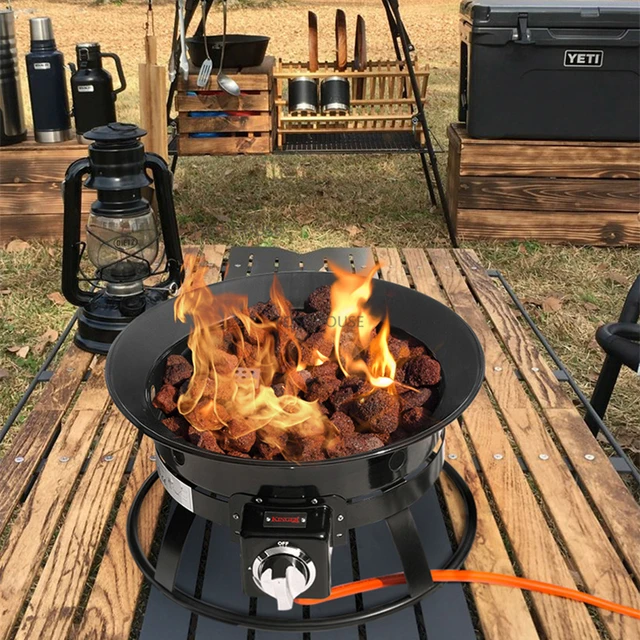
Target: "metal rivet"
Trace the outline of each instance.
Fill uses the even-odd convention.
[[[14,462],[19,464],[23,462],[25,458],[22,456],[17,456],[14,460]]]
[[[61,463],[65,463],[69,461],[71,459],[67,456],[61,456],[59,459],[59,460]]]
[[[234,265],[236,268],[240,268],[242,265],[238,263]]]
[[[542,460],[548,460],[550,455],[542,453],[544,454],[540,454],[539,457]]]
[[[260,504],[262,503],[262,499],[258,497],[255,500],[256,503]]]
[[[311,504],[315,505],[319,503],[318,502],[317,498],[313,498],[311,501]]]
[[[595,460],[595,456],[592,454],[585,454],[585,456],[584,456],[586,460],[591,461]]]
[[[233,517],[234,520],[238,520],[239,519],[239,515],[238,513],[234,513],[232,517]]]
[[[266,517],[266,522],[271,522],[271,517]]]
[[[457,459],[458,456],[454,453],[450,453],[449,455],[448,453],[448,458],[453,460]]]
[[[305,517],[302,517],[301,520],[302,523],[306,523],[306,521],[307,521]]]
[[[149,456],[149,460],[155,462],[157,460],[157,456],[154,454],[153,454]]]
[[[239,535],[240,533],[240,531],[239,530],[235,530],[234,533],[234,534]]]
[[[109,462],[113,460],[114,458],[114,456],[110,454],[104,456],[103,459],[105,462]]]
[[[337,518],[338,522],[342,522],[344,520],[344,516],[341,514],[340,516],[339,514]]]
[[[494,459],[498,460],[502,460],[503,458],[503,454],[497,453],[493,455]]]
[[[540,369],[537,367],[532,367],[531,371],[532,370],[534,372],[538,372]]]
[[[502,371],[502,367],[498,366],[495,366],[494,369],[494,371],[498,371],[496,372]]]
[[[336,537],[341,538],[339,537],[343,537],[343,534],[342,533],[338,533],[337,532]]]

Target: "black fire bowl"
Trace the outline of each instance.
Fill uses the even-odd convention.
[[[269,495],[276,488],[298,489],[304,496],[334,496],[352,506],[351,527],[382,519],[414,502],[434,483],[444,461],[444,428],[461,414],[474,398],[482,384],[484,372],[484,356],[477,337],[461,318],[439,302],[414,290],[385,281],[374,280],[370,309],[381,316],[388,310],[391,325],[424,343],[441,365],[443,378],[439,386],[440,398],[430,425],[418,434],[374,451],[338,459],[298,463],[235,458],[201,449],[177,436],[161,423],[164,414],[152,406],[152,388],[160,388],[167,356],[176,353],[185,353],[191,325],[174,321],[174,301],[161,303],[133,321],[119,336],[110,349],[106,365],[106,382],[113,401],[128,419],[155,442],[161,465],[194,489],[194,511],[220,524],[229,524],[229,505],[223,508],[224,501],[238,495],[252,496]],[[316,288],[335,281],[331,272],[279,272],[278,277],[286,297],[297,308],[303,308],[305,299]],[[232,279],[209,286],[214,294],[232,293],[247,295],[249,305],[268,300],[273,275],[258,275],[243,279]],[[376,500],[382,494],[396,499]],[[204,504],[217,504],[219,508],[209,509]]]

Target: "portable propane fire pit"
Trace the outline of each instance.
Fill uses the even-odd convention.
[[[195,366],[194,379],[203,374],[203,358],[214,346],[194,338],[230,315],[228,300],[241,300],[244,309],[270,300],[274,278],[272,274],[225,280],[210,286],[205,296],[210,314],[185,318],[183,297],[156,306],[132,322],[115,341],[107,358],[106,379],[111,397],[125,416],[156,443],[157,473],[147,479],[132,506],[127,529],[131,554],[147,579],[170,598],[198,614],[236,625],[272,631],[313,631],[360,624],[413,605],[436,588],[410,507],[433,486],[443,469],[458,489],[466,506],[466,530],[456,550],[440,568],[459,568],[469,551],[477,527],[474,499],[460,476],[444,462],[445,428],[471,403],[483,382],[484,356],[475,334],[457,314],[428,296],[390,282],[360,278],[370,289],[359,303],[336,310],[332,288],[332,318],[366,312],[369,322],[380,320],[377,336],[385,326],[422,344],[440,366],[441,378],[437,385],[437,402],[420,428],[399,438],[383,437],[372,450],[344,450],[340,456],[331,457],[322,451],[309,461],[284,451],[273,459],[258,459],[248,454],[230,455],[216,446],[205,448],[166,426],[165,414],[153,404],[155,393],[163,387],[168,356],[183,355]],[[189,531],[196,515],[230,529],[230,535],[241,544],[237,571],[241,573],[244,592],[251,597],[274,597],[279,611],[291,610],[296,599],[323,599],[332,590],[331,561],[333,548],[349,543],[349,530],[386,520],[404,569],[408,589],[401,597],[351,613],[295,620],[285,616],[252,615],[191,595],[176,585],[176,574]],[[158,478],[178,504],[169,519],[155,568],[144,554],[138,536],[138,521],[143,500]],[[329,272],[298,271],[277,273],[281,293],[294,310],[302,311],[310,294],[324,286],[336,284],[336,276]],[[390,372],[375,368],[375,357],[369,354],[366,366],[340,357],[337,349],[333,353],[344,376],[359,370],[362,378],[394,395],[401,384],[388,377]],[[272,384],[275,374],[265,374],[264,360],[258,374],[243,380],[234,372],[239,390],[252,388],[259,399],[264,395],[279,399],[265,383]],[[245,402],[241,405],[226,404],[226,423],[240,413],[247,422],[253,417]],[[177,404],[199,401],[193,381],[183,387]],[[296,369],[314,368],[329,360],[326,350],[315,362],[296,360]],[[298,399],[294,401],[308,406],[329,426],[332,422],[318,411],[318,404]],[[205,373],[222,385],[225,376],[210,370]],[[221,426],[215,437],[219,438],[227,427]],[[187,322],[173,319],[176,314]]]

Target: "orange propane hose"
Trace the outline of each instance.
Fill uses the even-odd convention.
[[[634,618],[640,620],[640,610],[613,602],[576,590],[544,582],[503,574],[463,570],[431,570],[433,582],[450,582],[481,583],[518,588],[570,599]],[[349,596],[367,592],[387,587],[401,585],[407,583],[404,573],[396,573],[389,575],[361,580],[336,586],[328,597],[323,599],[308,599],[300,598],[295,601],[300,605],[314,605]]]

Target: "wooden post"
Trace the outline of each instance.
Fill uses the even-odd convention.
[[[140,114],[141,126],[148,132],[144,140],[145,150],[161,155],[168,163],[168,140],[166,114],[167,86],[167,72],[165,67],[157,64],[157,41],[155,36],[146,35],[145,40],[145,62],[139,65],[140,103]]]

